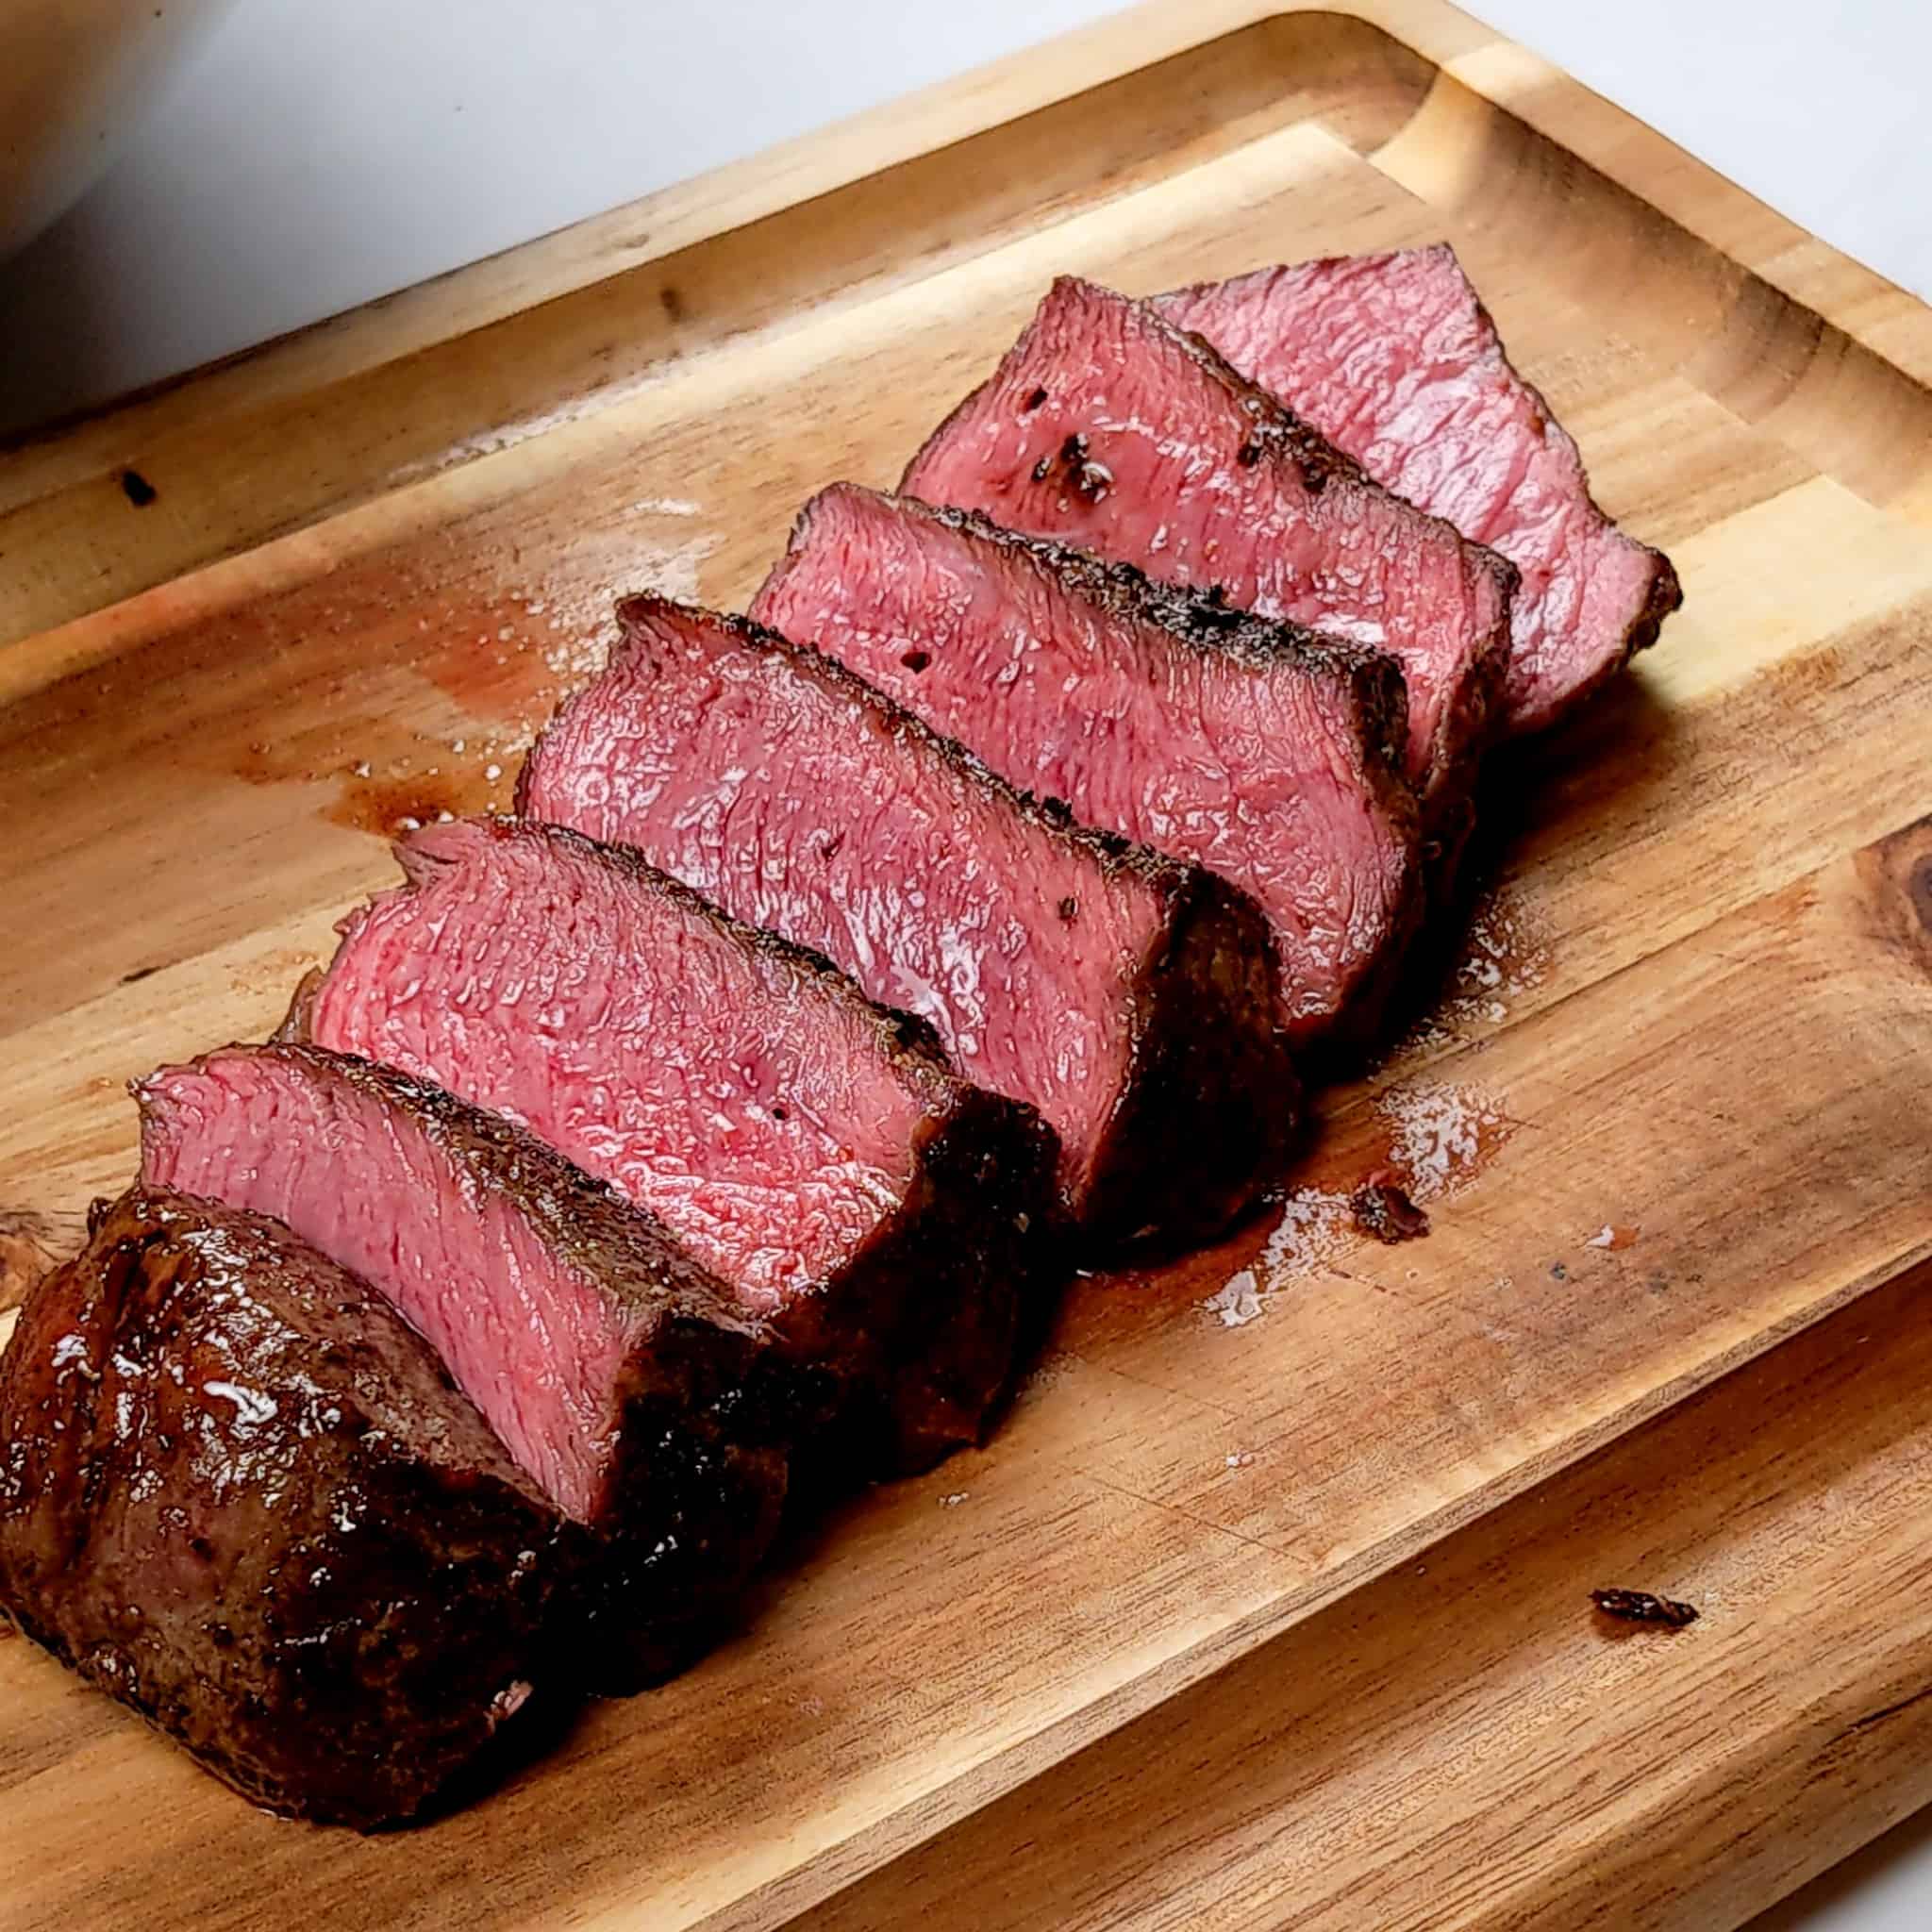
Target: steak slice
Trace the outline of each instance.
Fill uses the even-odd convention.
[[[1100,1241],[1157,1234],[1174,1242],[1217,1231],[1280,1175],[1296,1100],[1274,990],[1272,944],[1259,908],[1216,876],[1075,825],[1064,807],[1025,796],[838,665],[749,623],[643,596],[620,606],[622,640],[606,673],[561,707],[525,762],[518,794],[524,812],[628,844],[736,914],[827,954],[878,1001],[908,1007],[930,1023],[958,1065],[984,1086],[1033,1105],[1060,1135],[1060,1188],[1073,1215]]]
[[[1273,268],[1154,298],[1168,320],[1205,338],[1249,379],[1280,397],[1387,486],[1509,559],[1520,571],[1499,721],[1512,734],[1547,726],[1657,639],[1661,621],[1682,602],[1678,580],[1667,558],[1622,534],[1592,501],[1576,442],[1554,419],[1542,396],[1511,368],[1491,317],[1446,243],[1430,247]]]
[[[824,958],[734,921],[633,853],[553,826],[496,818],[427,826],[397,846],[408,883],[349,917],[336,959],[299,997],[293,1023],[319,1044],[387,1063],[508,1115],[662,1220],[694,1256],[803,1357],[851,1377],[864,1408],[888,1420],[888,1467],[920,1466],[978,1436],[1013,1369],[1023,1288],[1039,1276],[1052,1202],[1055,1140],[1035,1112],[957,1078],[924,1024],[875,1006]]]
[[[560,1677],[551,1623],[570,1532],[416,1335],[382,1296],[269,1219],[158,1189],[137,1187],[113,1205],[97,1204],[86,1250],[38,1284],[0,1368],[0,1601],[27,1634],[180,1742],[208,1769],[257,1803],[285,1813],[368,1828],[415,1814],[527,1701],[545,1702]]]
[[[908,495],[987,513],[1001,524],[1133,563],[1158,578],[1222,592],[1227,603],[1391,652],[1400,663],[1408,691],[1407,769],[1433,825],[1461,813],[1506,652],[1513,567],[1375,484],[1358,465],[1193,337],[1135,301],[1074,277],[1060,276],[991,377],[961,404],[911,461],[900,487]]]
[[[332,1259],[373,1283],[427,1340],[520,1464],[561,1513],[598,1535],[601,1576],[586,1609],[617,1675],[653,1671],[704,1639],[771,1540],[785,1488],[781,1395],[759,1366],[767,1333],[663,1228],[522,1129],[419,1080],[308,1045],[225,1048],[140,1083],[143,1180],[276,1217]]]
[[[1372,1024],[1419,909],[1415,802],[1398,769],[1405,731],[1404,685],[1392,659],[1155,584],[1135,568],[1003,529],[982,517],[838,484],[812,499],[753,607],[753,617],[824,651],[978,754],[1010,781],[1065,798],[1080,818],[1220,873],[1251,893],[1274,924],[1287,1015],[1299,1044],[1346,1021],[1357,1030]]]

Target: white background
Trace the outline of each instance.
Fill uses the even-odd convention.
[[[0,433],[94,402],[444,271],[1108,12],[1108,0],[705,0],[672,7],[614,0],[243,0],[99,188],[53,231],[0,271]],[[1464,0],[1473,10],[1607,94],[1843,250],[1932,300],[1932,0]],[[1927,1932],[1932,1926],[1932,1823],[1916,1821],[1764,1922],[1763,1932]]]
[[[243,0],[107,181],[53,231],[0,273],[0,433],[225,354],[530,238],[1109,11],[1110,0]],[[1620,102],[1838,246],[1932,299],[1932,176],[1922,96],[1932,66],[1932,0],[1473,0],[1474,10]]]

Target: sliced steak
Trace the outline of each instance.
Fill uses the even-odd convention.
[[[750,624],[645,596],[621,606],[622,640],[606,673],[561,708],[525,764],[518,799],[524,812],[641,848],[649,859],[746,919],[828,955],[874,998],[919,1013],[971,1078],[1035,1107],[1060,1134],[1062,1192],[1091,1237],[1108,1241],[1154,1232],[1174,1242],[1216,1231],[1280,1174],[1296,1099],[1274,991],[1272,945],[1258,908],[1215,876],[1074,824],[1064,807],[1029,798],[830,660]]]
[[[1010,781],[1065,799],[1082,819],[1214,870],[1251,892],[1274,924],[1287,1010],[1297,1042],[1374,1020],[1419,908],[1415,803],[1398,770],[1406,724],[1402,676],[1390,658],[1239,611],[1151,581],[1137,569],[1001,528],[981,516],[838,485],[812,499],[753,607],[753,617],[827,653],[975,752]]]
[[[1012,1371],[1023,1288],[1041,1277],[1057,1146],[1036,1112],[960,1081],[923,1024],[874,1005],[824,958],[733,920],[629,850],[534,823],[497,819],[429,825],[397,846],[408,883],[348,918],[334,962],[298,999],[294,1025],[318,1043],[397,1067],[509,1116],[658,1217],[795,1351],[851,1378],[863,1409],[889,1419],[888,1467],[920,1466],[979,1434]]]
[[[961,404],[914,458],[900,486],[910,496],[985,512],[1003,525],[1132,562],[1157,578],[1223,592],[1226,603],[1390,651],[1400,662],[1408,691],[1407,770],[1432,823],[1460,813],[1507,648],[1512,566],[1374,483],[1358,465],[1192,336],[1172,326],[1148,307],[1074,277],[1059,278],[991,377]]]
[[[1508,558],[1520,571],[1502,704],[1504,728],[1519,733],[1546,726],[1656,639],[1662,620],[1682,602],[1677,577],[1665,557],[1622,534],[1592,501],[1577,447],[1541,396],[1509,364],[1491,317],[1446,243],[1418,250],[1318,260],[1183,290],[1155,299],[1163,316],[1205,338],[1249,379],[1277,395],[1388,487]]]
[[[525,1705],[562,1692],[551,1620],[568,1529],[386,1298],[270,1220],[158,1189],[138,1188],[94,1214],[89,1246],[33,1291],[0,1369],[0,1601],[26,1633],[174,1738],[221,1778],[273,1810],[366,1828],[412,1816]]]
[[[372,1282],[426,1339],[526,1473],[560,1511],[602,1539],[604,1585],[589,1607],[618,1675],[650,1670],[706,1637],[774,1530],[785,1481],[782,1398],[759,1365],[769,1346],[763,1327],[658,1224],[517,1126],[417,1079],[308,1045],[223,1049],[140,1082],[143,1180],[276,1217],[336,1262]]]

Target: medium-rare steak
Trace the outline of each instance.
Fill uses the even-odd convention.
[[[86,1251],[36,1286],[0,1368],[0,1601],[25,1632],[180,1742],[217,1775],[271,1809],[367,1828],[412,1815],[527,1702],[563,1690],[550,1620],[570,1531],[386,1299],[271,1220],[140,1186],[113,1205],[97,1204]]]
[[[1676,575],[1664,556],[1622,534],[1592,502],[1577,446],[1541,396],[1509,364],[1491,317],[1446,243],[1418,250],[1318,260],[1184,290],[1154,299],[1167,319],[1204,337],[1249,379],[1275,394],[1363,465],[1378,481],[1508,558],[1520,570],[1501,710],[1504,728],[1514,733],[1546,726],[1656,639],[1663,618],[1682,602]]]
[[[1222,592],[1227,603],[1390,651],[1400,662],[1408,689],[1407,770],[1432,824],[1459,814],[1506,656],[1513,567],[1375,484],[1356,463],[1192,336],[1172,326],[1148,307],[1074,277],[1059,277],[993,375],[956,409],[908,466],[901,491],[930,502],[983,511],[1003,525],[1131,562],[1158,578]]]
[[[317,1043],[390,1064],[519,1120],[544,1141],[658,1215],[689,1249],[805,1357],[850,1375],[864,1407],[888,1419],[888,1467],[920,1466],[979,1434],[1013,1367],[1023,1288],[1042,1280],[1057,1146],[1036,1112],[957,1078],[924,1024],[876,1006],[824,958],[731,919],[631,851],[538,824],[497,818],[426,826],[396,848],[408,882],[349,917],[335,960],[299,997],[292,1022]]]
[[[1357,1029],[1372,1024],[1419,907],[1415,802],[1398,769],[1406,724],[1402,676],[1390,658],[1208,602],[1124,565],[1003,529],[982,517],[839,484],[812,499],[753,607],[753,617],[830,655],[975,752],[1011,782],[1064,798],[1082,819],[1217,871],[1252,893],[1274,924],[1288,1014],[1298,1042],[1330,1031],[1341,1017]]]
[[[587,1607],[617,1675],[654,1669],[704,1639],[774,1532],[785,1482],[783,1390],[771,1386],[766,1330],[658,1224],[518,1126],[398,1073],[308,1045],[226,1048],[140,1082],[143,1180],[275,1216],[335,1261],[376,1286],[427,1340],[525,1470],[564,1515],[596,1532],[603,1545],[602,1580]]]
[[[1074,824],[1064,807],[1024,795],[838,665],[748,623],[644,596],[620,606],[623,638],[606,673],[559,709],[523,769],[518,802],[525,813],[630,845],[736,914],[828,955],[876,999],[924,1017],[969,1078],[1033,1105],[1061,1136],[1061,1191],[1091,1237],[1116,1241],[1152,1232],[1175,1242],[1217,1230],[1280,1175],[1295,1108],[1266,920],[1248,898],[1211,874]]]

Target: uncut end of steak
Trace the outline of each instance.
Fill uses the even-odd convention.
[[[1273,922],[1288,1017],[1296,1044],[1372,1028],[1421,907],[1416,804],[1399,768],[1407,721],[1402,677],[1391,658],[1157,584],[1136,568],[1002,528],[981,516],[838,484],[811,501],[754,606],[754,616],[835,658],[978,755],[1013,783],[1066,799],[1078,817],[1221,874],[1250,893]]]
[[[966,752],[826,658],[742,621],[645,596],[620,606],[623,636],[608,670],[561,708],[526,761],[518,798],[525,813],[631,846],[741,918],[827,955],[882,1004],[908,1008],[931,1024],[957,1067],[975,1083],[1032,1105],[1060,1136],[1059,1191],[1090,1240],[1103,1245],[1145,1235],[1177,1242],[1217,1231],[1281,1175],[1298,1098],[1274,990],[1272,946],[1264,918],[1247,897],[1208,874],[1076,825],[1064,807],[1018,792]]]
[[[97,1206],[86,1251],[38,1284],[0,1368],[0,1601],[25,1632],[151,1722],[251,1800],[284,1813],[367,1828],[412,1817],[527,1704],[546,1704],[563,1677],[551,1626],[557,1578],[567,1563],[568,1529],[387,1299],[274,1222],[164,1190],[138,1187],[111,1207]]]
[[[557,1507],[597,1540],[598,1562],[587,1607],[610,1675],[627,1677],[704,1641],[775,1530],[785,1482],[785,1394],[765,1371],[766,1331],[658,1225],[522,1129],[422,1081],[308,1045],[226,1048],[140,1082],[143,1180],[270,1215],[384,1293],[432,1346],[523,1468]]]
[[[626,848],[605,845],[558,826],[496,818],[426,826],[397,846],[408,882],[347,919],[337,957],[299,1001],[295,1022],[316,1043],[393,1066],[509,1116],[657,1217],[797,1355],[849,1380],[867,1432],[883,1417],[885,1467],[919,1467],[979,1435],[1012,1373],[1023,1291],[1041,1276],[1051,1220],[1055,1140],[1033,1111],[958,1079],[922,1024],[876,1006],[824,958],[734,920]]]
[[[1514,567],[1374,482],[1359,466],[1192,335],[1174,327],[1148,306],[1071,276],[1058,278],[992,376],[959,406],[911,461],[900,486],[905,494],[985,513],[1001,525],[1133,563],[1153,577],[1220,593],[1228,604],[1390,652],[1400,662],[1409,693],[1406,767],[1431,821],[1465,797],[1506,660]]]
[[[1510,365],[1492,321],[1448,245],[1280,266],[1154,298],[1167,319],[1204,337],[1245,376],[1282,400],[1363,465],[1378,481],[1510,559],[1520,573],[1498,724],[1508,733],[1540,729],[1565,713],[1657,638],[1661,621],[1682,602],[1677,577],[1666,557],[1622,533],[1592,501],[1579,451],[1541,397]]]

